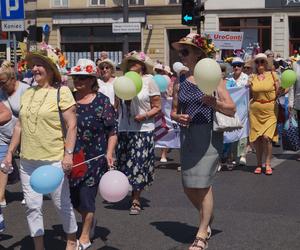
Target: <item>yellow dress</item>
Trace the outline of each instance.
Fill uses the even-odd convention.
[[[255,73],[250,81],[251,87],[252,98],[250,102],[249,118],[250,122],[250,132],[249,139],[251,143],[257,140],[257,138],[264,135],[269,137],[272,141],[276,142],[278,141],[277,124],[277,109],[276,100],[275,80],[277,80],[276,73],[266,72],[264,74],[265,78],[260,81]]]

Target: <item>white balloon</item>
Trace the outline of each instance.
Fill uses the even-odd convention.
[[[179,73],[184,70],[185,71],[189,71],[188,67],[184,66],[181,62],[175,62],[173,65],[173,69],[176,73],[177,75],[181,74]]]
[[[124,100],[130,100],[134,98],[137,94],[137,91],[136,86],[133,81],[129,78],[125,76],[120,76],[122,77],[117,78],[115,82],[114,83],[114,91],[117,97]]]
[[[205,58],[205,59],[200,60],[196,65],[194,69],[194,77],[197,84],[197,85],[201,91],[208,95],[211,95],[217,88],[221,80],[222,76],[221,68],[220,67],[218,63],[214,60],[209,58]]]

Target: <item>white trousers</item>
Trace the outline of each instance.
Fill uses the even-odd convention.
[[[39,167],[45,165],[52,165],[55,167],[62,168],[61,162],[38,161],[21,159],[20,162],[20,175],[24,196],[26,203],[26,214],[31,236],[31,237],[35,237],[44,235],[44,229],[42,208],[43,200],[43,195],[35,192],[30,185],[30,177],[33,171]],[[70,194],[68,178],[65,175],[64,178],[60,185],[51,195],[52,200],[59,215],[62,222],[65,233],[69,234],[77,232],[77,224],[70,198]]]

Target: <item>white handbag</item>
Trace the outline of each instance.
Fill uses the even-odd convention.
[[[219,132],[228,132],[236,130],[243,128],[243,126],[236,112],[234,117],[232,117],[228,116],[220,112],[216,111],[215,113],[214,111],[213,124],[213,130]]]

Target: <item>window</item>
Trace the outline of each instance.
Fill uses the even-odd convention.
[[[169,4],[181,4],[182,2],[182,0],[169,0]]]
[[[129,0],[129,5],[144,5],[144,0]]]
[[[67,7],[68,5],[68,0],[53,0],[53,6],[56,7]]]
[[[90,0],[90,5],[94,6],[105,5],[105,0]]]

